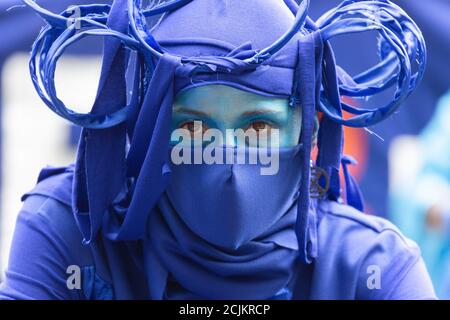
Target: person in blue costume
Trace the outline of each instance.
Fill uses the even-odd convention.
[[[386,220],[364,214],[362,197],[346,166],[355,162],[342,154],[342,126],[368,127],[385,119],[394,112],[415,88],[423,76],[426,59],[425,44],[419,29],[403,10],[389,1],[345,1],[314,22],[308,16],[309,1],[275,0],[174,0],[143,5],[140,0],[115,0],[112,6],[95,4],[79,6],[80,17],[75,21],[69,11],[54,15],[31,0],[23,0],[47,21],[31,52],[30,69],[36,89],[49,108],[62,117],[83,128],[74,165],[58,168],[43,168],[36,187],[23,196],[24,204],[18,217],[5,280],[0,289],[1,299],[403,299],[435,299],[435,294],[418,247]],[[269,150],[279,155],[276,174],[262,174],[263,164],[209,163],[175,163],[173,154],[179,140],[171,134],[182,128],[195,141],[186,150],[208,148],[194,138],[211,129],[226,134],[228,129],[256,132],[279,132],[279,143]],[[105,36],[103,65],[97,97],[90,114],[81,114],[67,108],[57,95],[53,78],[57,61],[67,47],[86,36]],[[329,40],[335,36],[372,30],[380,32],[380,63],[353,77],[337,66]],[[341,96],[368,97],[393,88],[395,97],[384,106],[371,109],[357,108],[341,101]],[[215,150],[230,151],[232,158],[239,155],[242,145],[233,138],[220,141]],[[339,174],[341,166],[345,177],[346,203],[342,201]],[[263,148],[259,144],[247,146],[248,157]],[[312,173],[318,170],[326,177],[313,183]],[[311,159],[311,150],[317,142],[318,159]],[[316,197],[312,185],[323,191]],[[354,116],[343,118],[343,110]],[[75,278],[78,270],[81,276],[78,284]],[[324,114],[318,125],[318,112]]]

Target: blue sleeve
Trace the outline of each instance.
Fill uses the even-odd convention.
[[[391,300],[428,300],[437,299],[430,279],[426,268],[423,259],[419,258],[409,269],[397,283],[397,286],[393,288],[390,295],[387,297]]]
[[[78,245],[81,241],[81,237],[77,232],[76,226],[71,216],[67,206],[51,198],[33,195],[26,199],[17,219],[7,269],[5,273],[5,280],[0,286],[0,299],[82,299],[81,291],[76,289],[69,289],[67,285],[68,274],[66,273],[68,266],[82,263],[73,248],[74,242]],[[60,218],[52,220],[52,215]]]
[[[397,300],[425,300],[436,299],[436,297],[433,286],[427,271],[418,246],[412,241],[404,237],[395,229],[386,229],[379,234],[374,241],[372,247],[367,252],[360,269],[360,276],[358,288],[358,299]]]

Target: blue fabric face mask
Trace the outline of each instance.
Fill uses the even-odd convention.
[[[158,204],[159,209],[148,222],[150,239],[148,248],[157,258],[148,260],[150,269],[154,270],[155,261],[161,261],[173,279],[167,285],[163,282],[159,288],[152,286],[152,294],[159,296],[165,288],[166,297],[173,299],[196,299],[200,298],[221,299],[266,299],[274,297],[285,289],[292,279],[294,273],[298,246],[295,231],[295,227],[298,199],[301,177],[301,144],[296,147],[281,149],[279,155],[279,172],[274,175],[261,175],[261,164],[191,164],[171,165],[171,181],[165,193]],[[246,156],[257,151],[257,147],[246,150]],[[239,149],[233,148],[235,156]]]
[[[236,249],[254,239],[262,236],[271,228],[276,228],[278,224],[283,224],[282,220],[290,209],[293,215],[292,210],[297,202],[301,177],[301,158],[300,154],[301,144],[295,147],[280,149],[273,161],[277,161],[278,170],[274,175],[263,175],[261,169],[262,164],[189,164],[171,165],[171,180],[166,191],[169,201],[187,227],[204,240],[210,243],[230,250]],[[286,247],[295,248],[295,237],[294,224],[289,229],[279,231],[289,233],[289,243],[283,243]],[[251,153],[257,153],[259,148],[249,148],[246,152],[247,160]],[[231,148],[235,155],[243,150]],[[278,236],[271,233],[272,238]]]

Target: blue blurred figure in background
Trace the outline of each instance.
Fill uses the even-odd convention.
[[[437,292],[441,299],[450,299],[450,160],[450,91],[441,98],[431,121],[408,149],[412,150],[417,165],[406,174],[410,175],[400,183],[394,184],[391,194],[391,211],[393,220],[399,228],[418,243],[420,247]],[[411,161],[411,157],[402,157],[399,161],[399,165],[408,165]]]

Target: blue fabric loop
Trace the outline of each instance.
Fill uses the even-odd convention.
[[[415,88],[423,76],[426,64],[426,49],[423,37],[417,26],[401,8],[389,1],[356,1],[346,0],[340,5],[322,16],[317,22],[318,27],[322,30],[324,41],[339,35],[372,30],[377,30],[381,36],[379,44],[379,51],[381,62],[373,67],[352,78],[340,68],[339,75],[339,88],[340,94],[352,97],[370,97],[397,85],[393,100],[383,106],[372,110],[354,107],[342,102],[342,108],[356,116],[349,119],[345,119],[335,113],[335,106],[326,99],[322,99],[321,110],[335,121],[344,125],[355,127],[363,127],[375,124],[383,120],[396,111],[401,104]],[[417,71],[412,73],[412,64],[415,60],[417,64]]]
[[[194,0],[171,0],[158,4],[151,8],[142,10],[143,15],[147,17],[150,16],[158,15],[164,13],[173,11],[187,4]]]
[[[43,8],[36,4],[35,0],[21,0],[26,4],[42,17],[47,23],[53,27],[58,28],[64,29],[78,21],[83,24],[85,23],[89,24],[95,21],[104,23],[110,10],[111,6],[106,4],[79,5],[75,5],[70,7],[64,11],[59,15],[51,12]],[[73,17],[73,13],[80,13],[80,17]]]
[[[186,0],[170,1],[167,3],[155,7],[153,12],[151,10],[143,10],[141,7],[141,0],[128,0],[128,8],[131,30],[133,34],[142,44],[146,48],[157,57],[161,57],[164,52],[147,28],[145,17],[146,16],[168,12],[181,7],[191,2],[193,0]],[[296,14],[296,18],[292,27],[276,41],[271,45],[254,54],[254,56],[246,59],[246,62],[253,64],[259,64],[265,61],[271,57],[287,44],[302,28],[304,26],[307,16],[310,0],[302,0]]]
[[[105,6],[85,6],[81,13],[86,14],[86,18],[82,20],[83,22],[79,27],[86,30],[81,31],[77,30],[78,26],[77,23],[71,23],[64,19],[65,29],[60,28],[62,24],[58,23],[57,27],[47,26],[42,30],[34,44],[32,49],[29,67],[33,84],[40,97],[50,109],[60,116],[68,120],[77,125],[88,128],[103,128],[116,125],[126,120],[129,107],[126,106],[112,113],[95,115],[91,114],[78,113],[66,107],[64,104],[57,96],[54,80],[55,71],[58,60],[68,46],[88,36],[113,37],[118,39],[127,47],[132,50],[136,50],[142,52],[143,56],[149,58],[148,54],[142,51],[138,42],[122,33],[109,29],[105,24]],[[68,15],[71,9],[67,9],[62,15]],[[54,21],[49,14],[47,17],[53,24]],[[39,56],[39,64],[36,63]]]

